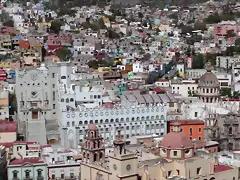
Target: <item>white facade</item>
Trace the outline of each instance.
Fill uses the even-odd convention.
[[[79,179],[80,170],[79,165],[80,167],[80,160],[77,160],[73,157],[76,157],[80,155],[80,153],[79,152],[75,152],[71,150],[61,148],[57,149],[53,149],[52,147],[47,147],[43,149],[43,155],[44,159],[47,164],[48,173],[48,177],[52,179]]]
[[[174,94],[178,94],[183,95],[181,96],[185,98],[197,93],[198,84],[193,82],[183,82],[185,81],[178,83],[172,83],[171,85],[172,93]]]
[[[217,56],[216,61],[216,66],[224,68],[231,68],[231,66],[235,63],[240,62],[240,56],[234,56],[236,57],[228,56]]]
[[[111,144],[115,138],[116,133],[118,128],[122,128],[122,135],[127,139],[133,136],[156,134],[163,135],[166,133],[166,126],[167,106],[158,104],[160,105],[145,106],[147,105],[135,106],[123,107],[121,106],[113,108],[104,108],[104,107],[92,109],[82,108],[76,109],[73,111],[63,111],[61,118],[61,126],[62,128],[61,133],[62,145],[65,147],[75,147],[81,142],[85,135],[85,131],[90,123],[94,123],[98,126],[101,133],[105,140],[106,144]]]

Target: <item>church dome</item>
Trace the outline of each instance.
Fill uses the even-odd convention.
[[[200,78],[198,84],[199,87],[203,87],[214,88],[219,87],[219,82],[217,78],[211,71],[211,65],[209,64],[207,64],[206,67],[207,72],[203,75]]]
[[[178,122],[174,122],[173,126],[174,126],[173,132],[168,133],[163,139],[160,143],[160,147],[162,147],[170,149],[176,149],[191,148],[193,145],[192,141],[189,136],[187,136],[184,132],[180,131],[180,123]]]
[[[188,136],[183,132],[171,132],[167,134],[160,143],[160,146],[163,147],[170,149],[176,149],[189,148],[193,146],[193,144],[189,136]]]

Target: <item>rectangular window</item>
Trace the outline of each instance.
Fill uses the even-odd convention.
[[[74,178],[74,173],[70,173],[70,178]]]
[[[52,78],[55,78],[55,73],[52,73]]]
[[[25,172],[25,174],[26,178],[30,178],[30,173],[27,169]]]
[[[198,137],[199,140],[202,140],[201,137]]]
[[[169,105],[169,107],[174,107],[174,103],[172,102],[170,102]]]
[[[52,88],[55,88],[55,84],[51,85],[54,87]]]
[[[172,176],[171,175],[171,172],[173,171],[168,171],[168,177]]]
[[[38,176],[42,176],[42,170],[40,169],[38,170],[37,171]]]
[[[177,151],[173,151],[173,155],[176,156],[177,156]]]
[[[198,176],[201,172],[201,168],[199,168],[201,167],[197,168],[197,174]]]
[[[55,101],[55,91],[53,91],[53,101]]]
[[[202,129],[200,127],[199,129],[199,133],[201,133]]]
[[[55,174],[52,174],[52,179],[55,179],[56,178]]]
[[[17,178],[18,177],[18,173],[15,169],[13,172],[13,178]]]
[[[198,112],[195,112],[195,117],[198,117]]]
[[[34,111],[36,112],[32,112],[32,119],[38,119],[38,111]]]
[[[177,170],[177,174],[179,177],[180,173],[180,172],[177,168],[176,172]]]
[[[61,174],[61,179],[64,179],[64,174]]]
[[[191,127],[189,133],[190,131],[190,135],[192,135],[192,129]]]
[[[53,109],[55,109],[55,104],[53,104]]]

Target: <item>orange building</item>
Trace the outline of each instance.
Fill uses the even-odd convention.
[[[169,122],[168,127],[168,133],[172,131],[173,127],[173,125],[175,122],[179,122],[180,123],[180,127],[183,132],[190,137],[190,139],[194,140],[198,140],[203,141],[204,139],[204,121],[200,120],[173,120]]]

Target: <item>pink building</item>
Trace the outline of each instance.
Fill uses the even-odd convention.
[[[221,41],[224,40],[227,42],[225,43],[229,45],[233,43],[234,43],[235,40],[238,36],[239,30],[238,26],[235,21],[223,21],[219,23],[214,25],[214,36],[215,40],[218,40],[218,43],[216,44],[220,44],[224,43]],[[229,39],[225,40],[225,37],[230,30],[234,30],[233,31],[235,35],[235,37],[227,38]]]

